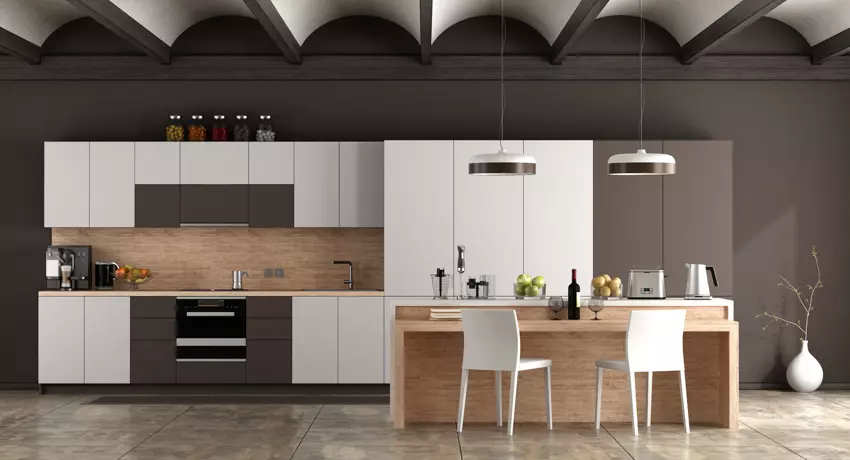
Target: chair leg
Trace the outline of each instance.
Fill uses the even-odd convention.
[[[547,413],[548,429],[551,430],[553,429],[553,410],[552,406],[551,385],[551,366],[545,368],[545,382],[546,386],[547,408]]]
[[[689,418],[686,386],[685,371],[681,369],[680,374],[680,386],[682,409],[683,417],[683,421],[685,428],[686,433],[690,433]]]
[[[519,371],[511,371],[511,379],[509,401],[509,408],[508,431],[508,435],[511,436],[513,435],[513,431],[515,418],[515,409],[517,386],[518,377]]]
[[[457,431],[458,433],[462,432],[467,391],[468,382],[469,370],[463,368],[462,374],[458,412]]]
[[[596,388],[596,399],[595,420],[596,430],[599,430],[601,427],[601,414],[602,392],[603,373],[604,369],[601,367],[597,367]]]
[[[652,398],[652,393],[653,373],[652,371],[648,372],[647,381],[646,406],[646,426],[649,427],[651,426],[651,420]]]
[[[631,411],[633,428],[634,436],[637,437],[638,435],[638,429],[637,408],[636,397],[635,372],[629,372],[630,387],[631,407]]]
[[[502,397],[502,375],[501,371],[495,371],[496,397],[497,419],[497,426],[501,427],[503,424]]]

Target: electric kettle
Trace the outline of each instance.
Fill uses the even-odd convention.
[[[718,286],[715,269],[713,266],[707,266],[703,264],[696,264],[684,263],[688,271],[686,287],[684,296],[686,300],[712,299],[707,274],[710,270],[714,286]]]

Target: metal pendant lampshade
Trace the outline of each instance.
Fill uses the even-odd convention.
[[[509,153],[501,148],[497,153],[476,154],[470,159],[469,166],[469,174],[474,175],[532,175],[536,174],[536,161],[532,156],[520,154]]]
[[[675,174],[676,170],[676,166],[675,159],[670,155],[662,153],[647,153],[644,149],[640,149],[635,153],[615,154],[608,159],[608,175],[668,175]]]

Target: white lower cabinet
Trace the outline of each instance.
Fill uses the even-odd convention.
[[[338,336],[339,345],[338,360],[338,383],[347,384],[379,384],[384,382],[384,312],[383,299],[379,297],[339,297],[338,322],[339,327]]]
[[[130,384],[130,297],[85,297],[85,384]]]
[[[338,383],[338,297],[293,297],[292,324],[292,383],[299,384]]]
[[[43,384],[63,383],[68,384],[79,384],[84,383],[85,362],[85,348],[84,344],[85,336],[85,299],[81,297],[39,297],[38,309],[38,383]]]

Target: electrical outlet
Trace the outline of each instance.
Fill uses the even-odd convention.
[[[266,278],[272,278],[273,274],[273,270],[269,268],[267,268],[263,270],[263,277]]]
[[[274,276],[277,278],[283,278],[284,276],[284,269],[282,268],[276,268],[274,271]]]

